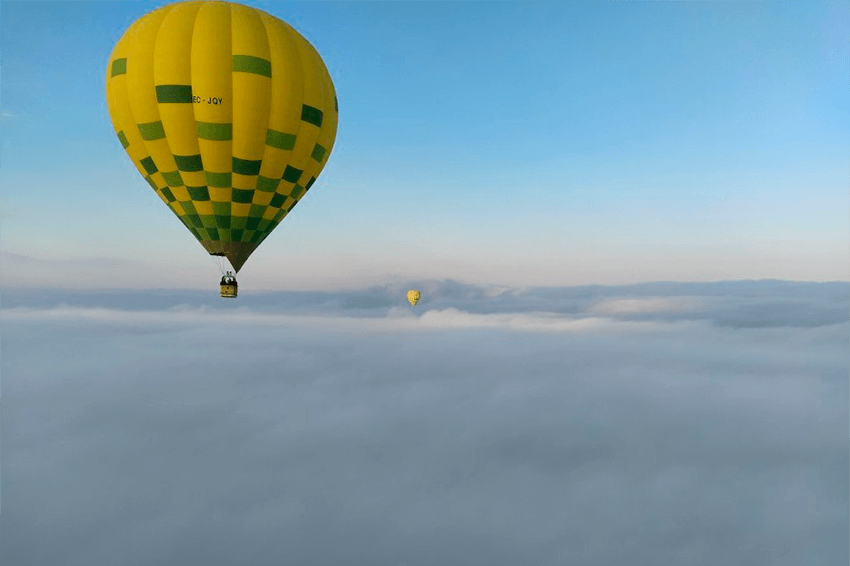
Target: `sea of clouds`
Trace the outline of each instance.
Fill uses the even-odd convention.
[[[400,282],[358,291],[249,293],[229,302],[199,291],[4,291],[0,297],[0,374],[2,385],[0,560],[3,564],[88,566],[169,564],[214,566],[235,564],[462,565],[827,565],[848,563],[848,374],[850,370],[850,284],[767,281],[512,289],[444,281]],[[422,302],[413,310],[403,299],[410,285],[422,290]]]

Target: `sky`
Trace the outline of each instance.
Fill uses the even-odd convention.
[[[847,39],[850,11],[847,2],[570,2],[566,3],[247,2],[291,23],[316,47],[328,67],[338,94],[341,121],[334,150],[314,189],[260,247],[240,273],[241,291],[360,289],[396,278],[449,279],[479,284],[548,286],[743,279],[850,280],[848,153],[850,149],[850,44]],[[165,2],[3,2],[0,8],[2,83],[0,90],[0,283],[3,287],[209,289],[220,268],[153,193],[126,157],[115,135],[105,106],[104,77],[111,49],[131,22]]]
[[[850,284],[764,281],[511,289],[444,282],[429,284],[417,311],[399,305],[390,286],[347,292],[293,291],[250,295],[241,306],[201,304],[198,292],[30,290],[4,294],[0,313],[3,379],[0,562],[22,566],[350,564],[376,566],[454,564],[490,566],[636,565],[829,566],[848,563],[848,401]]]

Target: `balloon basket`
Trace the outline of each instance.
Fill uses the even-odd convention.
[[[238,293],[238,285],[234,276],[228,271],[227,275],[223,276],[220,283],[220,295],[224,298],[236,298]]]

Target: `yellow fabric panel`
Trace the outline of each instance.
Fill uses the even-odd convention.
[[[296,135],[301,124],[302,85],[303,80],[299,57],[293,42],[294,30],[281,21],[261,12],[260,17],[266,29],[272,65],[271,90],[271,100],[275,102],[270,107],[268,129],[288,134]],[[266,146],[260,173],[264,177],[276,179],[280,178],[290,160],[292,151]]]
[[[304,81],[301,98],[302,103],[322,110],[324,115],[328,113],[323,106],[323,98],[320,84],[310,51],[312,47],[302,38],[300,36],[292,38],[296,48]],[[308,161],[315,145],[320,128],[301,120],[300,123],[295,146],[290,157],[290,165],[302,171],[308,167]],[[302,186],[307,181],[302,177],[299,182]]]
[[[327,150],[321,165],[315,175],[317,176],[328,160],[334,146],[338,125],[338,115],[336,97],[336,92],[331,77],[320,56],[314,51],[317,64],[322,70],[322,75],[323,87],[326,94],[327,106],[327,111],[325,115],[327,122],[323,124],[318,142]]]
[[[272,179],[280,179],[286,166],[289,162],[291,154],[291,150],[283,150],[266,144],[264,151],[260,172],[261,176]]]
[[[231,217],[248,217],[249,215],[251,204],[239,203],[231,203]]]
[[[168,186],[160,171],[158,171],[150,175],[151,179],[158,188],[162,188]]]
[[[123,131],[124,127],[122,122],[121,107],[117,100],[119,90],[126,90],[126,73],[112,77],[112,70],[113,62],[118,59],[126,59],[131,33],[138,24],[138,21],[129,28],[115,46],[110,56],[106,71],[106,77],[105,81],[107,106],[116,134]]]
[[[192,30],[201,2],[187,2],[171,5],[168,13],[162,22],[155,46],[154,55],[154,80],[157,85],[191,85],[190,56],[192,44]],[[187,156],[200,154],[196,131],[193,104],[161,103],[158,108],[169,148],[174,155]],[[204,186],[206,182],[203,171],[198,172],[181,172],[181,177],[187,186]]]
[[[191,186],[195,187],[200,186],[206,186],[206,179],[204,171],[193,172],[189,172],[181,171],[180,174],[183,181],[186,186]],[[171,188],[172,192],[174,192],[175,188]],[[175,191],[175,197],[177,194]]]
[[[154,78],[154,53],[155,43],[162,21],[170,10],[167,8],[155,11],[143,20],[135,34],[128,52],[127,86],[128,100],[136,124],[148,124],[160,121]],[[157,140],[143,140],[147,153],[153,160],[159,171],[175,171],[177,168],[165,138]],[[161,183],[157,178],[156,183],[158,187],[167,186],[163,178]]]
[[[157,10],[144,18],[136,30],[128,47],[127,57],[128,61],[126,76],[127,80],[128,96],[136,123],[141,124],[155,122],[159,119],[153,73],[153,59],[154,43],[158,33],[160,24],[168,10]]]
[[[257,175],[242,175],[234,172],[232,176],[232,186],[239,189],[250,190],[256,188],[257,179]],[[241,155],[236,151],[236,145],[234,142],[234,154],[237,158]]]
[[[328,122],[323,125],[318,141],[326,150],[326,154],[322,163],[314,174],[317,177],[327,162],[332,151],[334,145],[337,132],[339,117],[337,107],[337,95],[330,74],[320,56],[316,52],[316,57],[317,63],[323,71],[322,76],[324,83],[324,88],[327,94],[328,100],[328,111],[326,115]]]
[[[234,72],[232,76],[233,92],[233,156],[244,160],[259,160],[263,158],[271,101],[271,78],[248,72]],[[269,44],[262,20],[256,11],[244,6],[232,5],[232,54],[252,56],[270,61]],[[240,179],[240,188],[252,189],[256,183],[256,176],[252,176],[254,180]]]
[[[284,180],[281,180],[277,188],[276,192],[283,195],[290,195],[295,186],[295,183],[288,182]]]
[[[108,106],[111,110],[111,119],[117,132],[123,132],[129,144],[125,149],[137,169],[144,178],[148,175],[140,161],[148,156],[142,139],[131,111],[127,93],[126,80],[127,74],[121,74],[116,76],[107,78],[107,99],[112,101]],[[126,57],[133,34],[129,33],[137,26],[132,26],[116,47],[110,59],[110,69],[113,60]]]
[[[218,187],[208,187],[209,194],[212,201],[221,202],[230,202],[232,199],[232,192],[230,188]]]
[[[205,215],[209,216],[214,214],[212,205],[211,201],[197,201],[197,200],[193,202],[194,207],[198,215]]]
[[[311,68],[315,70],[319,90],[322,96],[322,105],[318,106],[323,112],[323,122],[316,140],[318,144],[325,148],[326,153],[320,163],[310,158],[303,172],[300,185],[305,186],[312,176],[318,178],[330,154],[330,150],[333,145],[336,132],[338,117],[335,107],[335,94],[329,74],[318,53],[310,44],[306,45],[312,57]]]
[[[203,3],[198,12],[192,32],[191,59],[191,80],[193,95],[200,98],[200,102],[193,104],[196,122],[212,124],[232,124],[233,106],[232,87],[231,10],[229,3]],[[219,173],[230,172],[232,167],[232,140],[219,141],[207,140],[198,138],[198,143],[205,171]],[[217,104],[208,103],[207,100],[218,100]]]
[[[177,200],[181,201],[185,201],[192,200],[185,185],[183,186],[175,187],[171,187],[170,190]],[[184,184],[187,182],[185,173],[180,173],[184,180]],[[188,186],[196,186],[190,184]]]
[[[257,191],[254,194],[252,201],[253,204],[263,205],[265,206],[269,205],[274,193]]]

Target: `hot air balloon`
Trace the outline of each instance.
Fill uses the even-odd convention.
[[[310,189],[327,162],[335,140],[339,110],[333,83],[323,61],[310,43],[285,22],[257,9],[234,3],[189,1],[171,4],[152,11],[132,24],[117,43],[109,59],[106,83],[107,106],[119,140],[143,178],[211,255],[226,257],[237,274],[252,253]],[[236,296],[236,278],[228,271],[228,286],[222,285],[222,296]]]
[[[412,289],[407,291],[407,299],[411,305],[415,307],[419,301],[421,296],[420,291]]]

